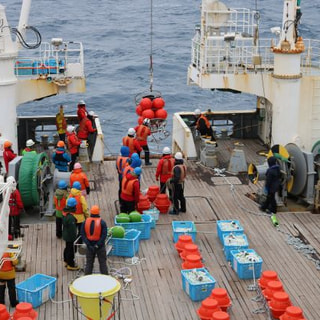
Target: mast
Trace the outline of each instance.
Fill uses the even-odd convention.
[[[26,28],[28,24],[29,14],[30,14],[31,2],[33,0],[23,0],[20,16],[18,28],[19,33],[23,36],[21,37],[25,37],[26,32]],[[17,36],[16,40],[17,48],[22,48]]]

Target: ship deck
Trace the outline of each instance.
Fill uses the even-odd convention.
[[[187,161],[188,175],[185,186],[185,195],[187,199],[187,212],[176,216],[161,214],[155,229],[151,229],[151,239],[141,240],[138,255],[134,265],[124,264],[131,262],[122,257],[108,256],[109,268],[121,268],[126,266],[132,269],[133,280],[126,290],[121,289],[120,311],[117,309],[115,318],[127,320],[156,319],[169,319],[180,320],[198,319],[196,311],[201,303],[192,301],[182,288],[181,271],[181,260],[175,249],[172,236],[172,221],[194,221],[197,229],[196,243],[200,248],[205,266],[217,282],[216,287],[222,287],[226,289],[232,301],[232,307],[229,311],[231,320],[256,320],[269,319],[266,313],[252,313],[263,304],[252,300],[257,292],[248,290],[254,280],[240,280],[225,258],[222,246],[217,235],[217,220],[239,220],[249,241],[249,248],[254,249],[263,259],[262,270],[276,270],[293,304],[303,308],[305,318],[309,320],[320,320],[320,271],[316,267],[315,261],[309,259],[286,242],[288,233],[303,238],[314,247],[317,252],[312,258],[319,259],[320,247],[320,215],[298,208],[299,212],[279,212],[280,229],[275,228],[268,217],[260,214],[256,203],[245,195],[257,192],[258,186],[249,183],[245,176],[214,176],[214,171],[204,167],[193,161]],[[55,222],[27,224],[24,233],[23,258],[26,262],[26,271],[17,273],[17,284],[36,273],[46,274],[57,278],[55,302],[48,301],[37,308],[39,319],[85,319],[72,305],[68,291],[68,285],[77,277],[77,272],[68,271],[64,266],[62,253],[64,246],[63,240],[55,239]],[[118,184],[114,161],[106,161],[101,165],[94,164],[89,174],[93,190],[88,197],[89,205],[100,204],[102,215],[109,227],[114,225]],[[264,147],[256,141],[243,141],[247,162],[256,162],[258,152]],[[154,175],[158,160],[153,159],[153,166],[143,167],[142,183],[141,189],[145,190],[148,186],[156,184]],[[218,150],[221,167],[226,166],[232,150],[231,140],[220,140]],[[80,265],[85,262],[80,260]]]

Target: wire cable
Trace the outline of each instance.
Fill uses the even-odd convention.
[[[24,48],[29,49],[35,49],[39,47],[41,45],[42,39],[40,32],[35,27],[31,26],[27,26],[26,29],[27,30],[32,30],[36,37],[36,41],[35,44],[32,45],[27,43],[26,41],[20,32],[17,28],[10,28],[11,32],[12,33],[16,35],[19,41]]]

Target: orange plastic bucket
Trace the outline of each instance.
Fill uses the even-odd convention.
[[[281,281],[269,281],[266,288],[262,292],[263,295],[269,302],[272,298],[274,293],[277,292],[282,292],[284,291],[283,286]]]
[[[201,261],[201,257],[198,255],[188,255],[187,257],[186,255],[186,259],[182,264],[182,269],[184,270],[188,269],[203,268],[204,266],[202,262]]]
[[[179,254],[184,250],[186,244],[192,244],[193,242],[192,237],[189,235],[183,235],[179,236],[177,243],[176,242],[175,247]]]
[[[147,193],[148,198],[150,202],[152,202],[157,198],[155,197],[159,194],[160,190],[160,187],[156,185],[153,185],[149,186]]]
[[[290,306],[288,307],[287,307],[283,315],[280,316],[280,320],[304,320],[303,313],[302,309],[296,306]]]
[[[211,320],[212,316],[213,313],[217,311],[221,311],[220,307],[219,307],[218,303],[215,299],[208,297],[202,301],[200,308],[197,311],[197,313],[201,320]]]
[[[217,300],[218,303],[221,310],[226,312],[228,307],[230,307],[232,303],[231,302],[230,297],[229,297],[227,292],[226,289],[222,288],[215,288],[213,289],[212,289],[210,297],[216,300]]]
[[[223,311],[217,311],[212,314],[211,320],[230,320],[229,314]]]
[[[262,290],[263,290],[267,287],[267,283],[270,281],[279,281],[279,280],[278,276],[276,272],[272,270],[266,270],[262,272],[261,277],[258,281],[258,284],[261,289]]]
[[[288,294],[285,292],[275,292],[273,295],[273,296],[269,303],[268,303],[273,317],[277,319],[285,312],[286,308],[292,305]]]

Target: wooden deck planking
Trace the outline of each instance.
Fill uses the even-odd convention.
[[[258,187],[252,184],[233,185],[235,191],[231,192],[228,176],[223,185],[215,185],[210,178],[214,175],[213,170],[204,168],[193,161],[188,161],[188,176],[185,187],[185,194],[187,198],[187,213],[178,216],[160,215],[157,227],[151,231],[151,239],[140,241],[139,259],[145,258],[141,263],[130,267],[133,274],[133,282],[127,287],[140,297],[138,301],[122,300],[121,305],[121,319],[129,320],[144,319],[198,319],[196,312],[201,302],[192,302],[182,289],[180,268],[182,263],[173,245],[171,222],[175,220],[192,220],[196,222],[198,232],[196,241],[201,251],[207,268],[216,280],[218,285],[227,289],[233,303],[230,313],[233,320],[258,320],[267,319],[266,314],[253,314],[252,311],[262,305],[251,300],[257,293],[247,290],[247,286],[252,284],[252,280],[240,281],[225,259],[221,244],[217,236],[215,220],[236,219],[240,221],[249,240],[249,247],[255,249],[263,259],[263,270],[272,269],[277,271],[291,299],[304,310],[305,317],[309,320],[320,318],[320,281],[319,272],[313,263],[285,242],[286,235],[277,231],[271,224],[269,217],[255,215],[249,212],[259,212],[257,204],[244,195],[248,192],[255,192]],[[57,277],[57,290],[55,301],[69,301],[68,285],[76,276],[75,272],[67,271],[63,264],[62,252],[64,248],[63,241],[55,237],[55,223],[30,225],[25,230],[23,258],[28,262],[26,272],[17,272],[17,283],[36,273],[43,273]],[[93,164],[89,179],[95,181],[93,189],[88,198],[89,205],[99,204],[102,210],[102,215],[109,226],[113,226],[116,210],[114,202],[117,198],[118,184],[114,161],[109,161],[100,166]],[[281,230],[297,234],[294,224],[319,252],[320,216],[305,212],[295,213],[281,212],[277,214],[280,221]],[[37,309],[40,319],[66,319],[73,319],[74,311],[70,302],[56,304],[48,302]],[[142,191],[156,182],[154,177],[157,160],[152,159],[153,167],[143,167]],[[253,161],[256,150],[264,148],[251,141],[246,147],[250,148],[247,158],[248,163]],[[125,259],[118,257],[108,257],[108,263],[115,268],[121,268]],[[223,148],[229,144],[223,140],[219,144],[221,156],[227,161],[230,148]],[[122,290],[121,298],[132,298],[131,292]],[[77,319],[85,319],[79,315]]]

